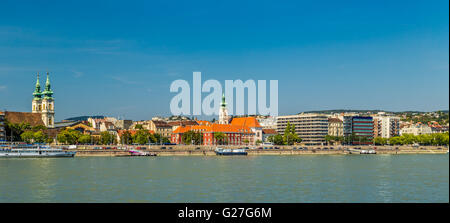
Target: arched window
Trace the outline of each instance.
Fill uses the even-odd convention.
[[[38,107],[38,111],[41,111],[41,107],[42,108],[40,104]]]

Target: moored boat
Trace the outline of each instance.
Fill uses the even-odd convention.
[[[129,150],[131,156],[156,156],[156,154],[155,153],[151,153],[137,150]]]
[[[360,154],[376,154],[376,151],[374,150],[362,150],[361,149]]]
[[[245,155],[249,154],[244,150],[246,149],[230,149],[216,148],[215,151],[216,155]]]
[[[29,145],[11,145],[8,147],[4,146],[0,148],[0,158],[6,157],[15,158],[31,158],[52,157],[74,157],[76,153],[75,151],[66,151],[59,148],[54,148],[49,146]]]

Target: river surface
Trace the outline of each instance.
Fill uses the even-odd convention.
[[[9,158],[0,159],[0,202],[282,202],[444,202],[449,203],[449,154],[439,155],[320,155],[274,156],[220,157],[211,156],[203,157],[186,156],[182,157],[86,157],[64,158],[29,158],[25,159]]]

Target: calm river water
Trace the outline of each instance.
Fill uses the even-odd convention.
[[[449,202],[449,155],[315,155],[293,156],[199,157],[80,157],[72,158],[0,159],[0,202],[284,202]]]

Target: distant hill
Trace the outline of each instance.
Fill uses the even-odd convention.
[[[419,113],[419,114],[423,113],[427,113],[429,112],[417,111],[407,111],[395,112],[383,110],[361,110],[343,109],[337,109],[333,110],[329,110],[311,111],[306,111],[303,113],[318,113],[322,114],[341,113],[369,113],[374,113],[383,112],[396,114],[409,113]],[[448,110],[439,110],[444,113],[448,113],[450,111]]]
[[[333,110],[329,110],[311,111],[306,111],[302,113],[316,113],[323,114],[340,113],[366,113],[368,112],[373,113],[384,112],[389,113],[393,113],[393,112],[381,110],[361,110],[343,109],[337,109]]]
[[[102,119],[106,117],[104,116],[77,116],[79,117],[75,117],[64,119],[63,122],[64,120],[69,121],[85,121],[89,118]]]

